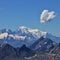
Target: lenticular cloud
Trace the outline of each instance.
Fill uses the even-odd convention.
[[[47,10],[43,10],[43,12],[41,14],[40,19],[40,23],[43,23],[48,22],[54,19],[56,16],[54,11],[50,11],[50,12]]]

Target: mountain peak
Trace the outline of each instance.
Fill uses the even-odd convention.
[[[23,46],[20,48],[23,49],[27,48],[27,47],[24,43]]]
[[[20,29],[24,30],[24,29],[28,30],[28,28],[24,26],[20,26],[18,30]]]
[[[32,29],[24,26],[20,26],[18,30],[24,30],[25,32],[25,30],[29,32],[38,32],[40,30],[36,29]]]

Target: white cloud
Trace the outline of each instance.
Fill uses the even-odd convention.
[[[54,11],[50,11],[50,12],[47,10],[43,10],[43,12],[41,14],[40,19],[40,23],[43,23],[48,22],[55,18],[56,16]]]
[[[20,40],[25,40],[26,36],[21,36],[15,35],[15,37],[14,35],[15,39],[20,39],[18,40],[22,39]]]
[[[15,39],[21,40],[25,40],[26,36],[22,36],[16,35],[9,34],[9,37],[11,37]]]

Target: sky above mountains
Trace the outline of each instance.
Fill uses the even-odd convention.
[[[60,19],[59,21],[60,17],[60,7],[59,9],[60,4],[60,0],[49,0],[51,1],[47,0],[0,0],[0,29],[6,28],[10,29],[15,30],[20,26],[23,26],[21,25],[31,28],[36,28],[42,30],[40,31],[45,31],[53,34],[57,36],[60,36],[60,26],[59,28],[60,24]],[[41,20],[45,20],[43,21],[47,23],[43,23],[42,25]],[[43,16],[42,18],[40,17]]]

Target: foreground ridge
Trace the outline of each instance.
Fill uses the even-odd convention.
[[[8,44],[0,44],[0,60],[21,60],[19,59],[24,60],[36,60],[34,59],[39,60],[48,60],[46,59],[51,60],[60,60],[60,43],[58,44],[55,46],[55,44],[53,48],[50,48],[52,49],[48,51],[50,52],[46,51],[42,50],[43,51],[36,49],[37,50],[33,50],[25,45],[26,44],[22,45],[19,49],[19,47],[15,48],[12,46]],[[42,37],[41,39],[43,40],[46,39]],[[57,46],[57,47],[56,48],[56,46]]]

